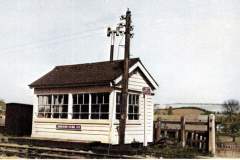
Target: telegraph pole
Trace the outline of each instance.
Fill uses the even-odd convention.
[[[119,36],[119,35],[123,36],[124,34],[125,38],[125,42],[124,57],[123,70],[122,87],[121,94],[120,111],[119,130],[118,129],[119,137],[119,144],[121,149],[125,142],[125,131],[127,114],[128,90],[129,66],[130,48],[130,40],[133,36],[133,33],[130,32],[133,30],[133,26],[131,24],[131,11],[128,9],[125,16],[122,15],[120,19],[125,21],[125,23],[119,23],[115,30],[113,30],[109,27],[107,31],[107,36],[110,37],[111,35],[111,40],[110,57],[110,61],[113,61],[113,57],[114,45],[115,36]],[[125,31],[124,31],[120,29],[125,28]]]
[[[131,11],[128,9],[125,17],[122,17],[123,20],[124,18],[126,22],[125,25],[125,33],[124,31],[125,37],[125,42],[124,59],[123,70],[122,87],[121,98],[121,102],[120,107],[121,105],[120,113],[121,117],[120,115],[119,133],[119,143],[121,147],[125,142],[125,135],[126,121],[127,115],[128,89],[128,81],[129,75],[128,70],[129,72],[129,66],[128,61],[129,63],[130,47],[130,38],[132,37],[131,30],[133,30],[133,28],[131,25]]]

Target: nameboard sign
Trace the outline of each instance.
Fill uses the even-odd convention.
[[[67,124],[57,124],[56,127],[57,130],[68,130],[81,131],[81,125]]]

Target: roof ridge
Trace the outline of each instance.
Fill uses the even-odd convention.
[[[104,61],[96,62],[88,63],[76,64],[62,65],[55,66],[55,68],[65,67],[69,67],[81,65],[89,65],[98,64],[105,63],[109,63],[114,62],[112,63],[117,62],[119,62],[125,60],[123,59],[119,59],[121,60],[108,61]],[[138,57],[136,58],[131,58],[128,60],[140,60],[140,58]]]

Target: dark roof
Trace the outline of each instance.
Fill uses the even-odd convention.
[[[32,88],[53,87],[74,86],[78,86],[99,85],[104,85],[108,84],[114,80],[122,74],[123,70],[123,60],[117,60],[111,62],[109,61],[93,63],[80,64],[72,65],[57,66],[52,70],[48,73],[39,79],[35,81],[32,84],[28,85]],[[133,66],[136,63],[141,60],[139,58],[129,59],[129,67]]]

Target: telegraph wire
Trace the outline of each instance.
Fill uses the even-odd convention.
[[[80,38],[94,36],[92,35],[97,34],[94,32],[104,29],[104,27],[100,27],[90,30],[88,30],[77,33],[76,33],[69,35],[64,35],[56,37],[46,40],[42,40],[35,43],[34,42],[22,44],[21,45],[17,45],[13,47],[6,48],[0,49],[0,54],[1,56],[2,52],[15,52],[20,50],[24,50],[28,48],[39,48],[43,47],[47,45],[50,45],[60,43],[66,41],[71,41]],[[92,34],[89,34],[90,33]]]

